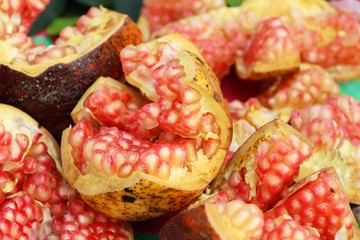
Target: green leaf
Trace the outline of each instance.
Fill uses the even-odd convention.
[[[46,8],[39,16],[33,24],[30,31],[30,35],[38,32],[43,29],[56,18],[63,13],[64,10],[68,1],[69,0],[52,0],[48,5]]]
[[[64,27],[69,26],[73,26],[75,25],[78,18],[79,17],[76,16],[72,17],[60,17],[56,18],[50,25],[49,24],[45,31],[50,36],[56,36]]]
[[[230,6],[238,6],[244,1],[242,0],[226,0],[227,4]]]
[[[115,0],[114,3],[114,7],[113,5],[114,10],[119,11],[117,12],[123,13],[128,15],[135,21],[137,21],[139,15],[142,2],[141,0],[133,0],[129,1],[125,0]]]

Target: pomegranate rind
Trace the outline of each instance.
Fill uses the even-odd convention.
[[[98,40],[91,45],[86,52],[67,56],[61,59],[55,60],[50,60],[38,65],[28,65],[10,64],[1,61],[0,66],[0,74],[3,80],[0,89],[0,101],[17,107],[28,113],[53,134],[55,138],[60,139],[62,131],[72,123],[70,113],[84,92],[95,80],[101,76],[110,76],[115,78],[119,78],[123,75],[121,62],[119,58],[119,53],[123,47],[129,44],[138,45],[142,40],[141,33],[136,24],[129,16],[103,8],[101,8],[104,13],[103,17],[104,21],[103,25],[105,29],[98,29],[99,33]]]
[[[163,225],[159,233],[160,239],[168,240],[185,239],[194,239],[194,236],[200,236],[204,239],[220,240],[221,238],[212,226],[208,219],[206,205],[199,205],[194,207],[187,209],[179,213],[172,218]]]
[[[42,141],[46,143],[49,155],[52,157],[56,165],[58,171],[63,175],[61,164],[60,147],[56,140],[48,130],[40,125],[36,120],[29,115],[23,111],[13,106],[6,104],[0,103],[0,122],[5,126],[6,130],[11,132],[14,135],[18,133],[22,133],[28,136],[29,140],[32,141],[36,134],[41,133],[40,141]],[[29,147],[32,145],[30,141]]]
[[[196,160],[190,163],[191,172],[184,168],[173,168],[168,179],[161,179],[153,175],[144,173],[140,171],[136,171],[126,178],[120,178],[116,176],[106,176],[90,166],[88,174],[82,175],[74,163],[71,153],[71,146],[68,141],[71,127],[63,131],[61,147],[62,155],[62,161],[66,177],[72,186],[78,190],[85,202],[97,210],[115,218],[134,221],[152,218],[181,209],[189,205],[195,198],[199,196],[202,192],[215,177],[223,164],[232,137],[232,125],[218,81],[211,69],[205,62],[197,48],[188,40],[179,34],[174,34],[148,43],[150,47],[158,41],[164,42],[169,44],[178,51],[177,56],[186,73],[186,84],[202,94],[201,109],[204,113],[210,112],[215,118],[221,130],[219,136],[201,136],[205,138],[212,137],[220,138],[220,145],[215,155],[210,158],[201,153]],[[140,81],[134,73],[126,74],[126,80],[145,94],[149,100],[157,99]]]

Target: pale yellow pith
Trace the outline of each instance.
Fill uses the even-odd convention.
[[[116,13],[116,12],[108,10],[102,7],[101,6],[101,10],[104,11],[103,16],[95,19],[92,23],[90,27],[92,30],[91,37],[88,36],[86,40],[84,36],[76,36],[68,40],[68,45],[73,45],[78,51],[78,53],[65,56],[66,57],[61,58],[61,63],[69,63],[82,56],[94,49],[105,40],[115,32],[124,22],[126,18],[126,15]],[[26,62],[22,61],[13,61],[17,54],[19,50],[15,47],[10,44],[10,40],[6,40],[4,41],[0,41],[0,55],[3,56],[0,60],[0,65],[4,65],[10,68],[24,73],[30,76],[36,76],[40,74],[50,67],[55,65],[59,63],[59,59],[50,59],[39,64],[30,65]],[[87,43],[82,43],[85,39]]]

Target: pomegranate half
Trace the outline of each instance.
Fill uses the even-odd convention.
[[[95,211],[82,201],[76,192],[64,178],[60,163],[60,149],[56,141],[47,130],[42,127],[26,113],[10,105],[0,104],[0,227],[0,239],[129,239],[133,239],[133,231],[129,223],[108,218],[102,214]]]
[[[204,60],[199,51],[188,39],[178,33],[174,33],[137,46],[129,45],[120,52],[126,83],[108,78],[101,78],[88,90],[75,108],[72,115],[76,124],[63,131],[61,148],[63,165],[66,178],[78,190],[85,202],[94,208],[114,218],[133,221],[152,218],[184,208],[196,199],[216,176],[223,164],[232,134],[232,126],[217,78]]]
[[[100,76],[111,76],[117,78],[122,75],[119,53],[123,47],[129,44],[139,44],[141,40],[141,33],[136,24],[126,15],[100,7],[91,7],[87,13],[78,19],[76,26],[63,28],[59,37],[52,46],[36,45],[25,33],[15,33],[0,32],[0,52],[5,54],[0,60],[0,73],[2,80],[0,87],[0,101],[18,107],[32,116],[50,131],[56,138],[60,139],[61,133],[71,122],[70,113],[86,89]]]

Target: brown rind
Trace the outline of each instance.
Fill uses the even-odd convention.
[[[200,239],[217,240],[221,239],[208,220],[205,205],[202,205],[191,208],[189,208],[179,213],[164,224],[160,231],[159,235],[161,240],[175,240],[179,239],[184,240],[195,240]]]
[[[84,92],[95,80],[101,76],[110,76],[118,80],[123,74],[119,54],[122,48],[127,45],[132,44],[136,45],[140,43],[142,38],[140,31],[134,22],[127,15],[123,15],[123,24],[110,36],[89,52],[68,63],[58,63],[49,67],[35,76],[31,76],[18,70],[14,69],[9,66],[1,64],[0,69],[1,82],[0,87],[0,102],[6,103],[17,107],[28,113],[53,134],[55,138],[60,139],[62,131],[72,123],[70,113]]]

